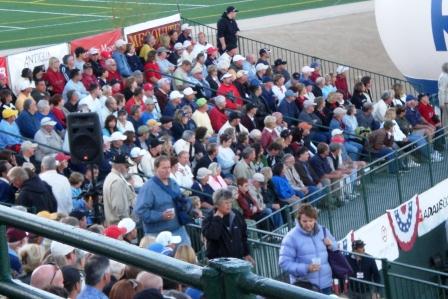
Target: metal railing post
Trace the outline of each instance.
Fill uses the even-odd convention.
[[[294,220],[291,214],[293,209],[294,208],[289,205],[286,208],[287,216],[286,214],[287,220],[288,230],[291,230],[294,226]]]
[[[9,281],[11,280],[10,259],[9,261],[8,246],[6,236],[6,225],[2,224],[0,224],[0,275],[0,281]]]
[[[201,280],[203,283],[203,291],[206,298],[210,298],[223,299],[225,298],[224,295],[223,287],[220,275],[218,271],[217,270],[210,267],[205,267],[202,275]]]
[[[368,208],[367,193],[365,185],[365,175],[362,175],[360,179],[361,187],[361,193],[363,201],[366,223],[369,223],[370,221],[369,210]]]
[[[399,203],[400,205],[403,201],[402,187],[400,175],[400,163],[399,159],[396,154],[395,157],[394,161],[391,162],[394,163],[395,163],[396,169],[396,174],[397,184],[399,199]]]
[[[429,169],[430,181],[431,187],[434,186],[434,181],[433,166],[433,162],[431,157],[431,153],[430,146],[431,145],[427,144],[425,145],[428,157],[428,165]]]
[[[385,298],[388,299],[392,299],[391,285],[390,282],[389,274],[390,266],[387,260],[388,259],[383,258],[382,260],[381,258],[382,268],[381,272],[382,271],[384,282]]]
[[[236,299],[256,299],[255,295],[244,292],[239,286],[239,279],[241,276],[248,275],[251,271],[251,267],[250,263],[240,259],[230,258],[218,258],[210,261],[208,266],[216,270],[215,271],[219,272],[221,284],[221,290],[217,290],[222,294],[218,297],[206,297],[209,298]]]

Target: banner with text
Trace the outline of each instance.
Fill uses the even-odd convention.
[[[422,219],[419,225],[418,230],[418,236],[422,236],[429,232],[444,222],[448,219],[448,178],[423,193],[419,195],[419,201]]]
[[[55,57],[62,61],[63,56],[69,53],[68,51],[69,49],[67,43],[64,43],[56,45],[50,46],[29,51],[11,55],[7,57],[7,62],[9,73],[11,85],[11,89],[16,92],[18,88],[16,85],[20,80],[22,69],[27,68],[32,70],[37,66],[44,66],[47,70],[49,58]]]
[[[180,13],[175,15],[171,16],[150,21],[126,27],[123,30],[125,38],[128,42],[133,44],[136,49],[138,49],[144,44],[144,40],[147,34],[152,34],[158,39],[160,35],[168,33],[168,31],[173,30],[180,31]]]
[[[74,40],[70,42],[70,47],[72,54],[77,47],[82,47],[88,50],[91,48],[96,48],[100,51],[106,51],[110,52],[114,50],[114,45],[115,41],[122,38],[122,30],[121,28],[91,36],[81,38]]]

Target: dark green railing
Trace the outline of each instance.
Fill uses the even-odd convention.
[[[302,67],[316,61],[320,62],[321,66],[321,74],[335,73],[338,66],[343,64],[325,59],[302,53],[274,45],[267,42],[259,41],[239,35],[238,42],[239,52],[244,55],[251,54],[258,55],[259,50],[263,48],[267,48],[271,50],[271,65],[275,59],[280,58],[287,61],[288,65],[288,69],[291,73],[296,72],[300,72]],[[406,93],[415,94],[424,90],[420,87],[415,88],[410,83],[402,79],[392,77],[349,65],[348,80],[349,89],[351,93],[355,83],[365,76],[370,76],[372,80],[373,84],[371,88],[372,100],[379,100],[382,92],[391,88],[395,83],[401,83]],[[182,18],[183,22],[188,23],[193,26],[193,33],[195,36],[200,32],[204,32],[209,42],[216,45],[217,29],[186,18]]]
[[[207,298],[221,299],[242,298],[255,298],[255,294],[279,299],[296,298],[310,299],[315,298],[328,298],[330,297],[257,275],[251,272],[250,264],[244,261],[236,259],[217,259],[209,261],[208,266],[204,267],[190,264],[135,246],[81,229],[77,228],[4,206],[0,206],[0,266],[2,271],[0,277],[0,293],[14,298],[55,298],[35,290],[18,283],[11,279],[6,236],[6,226],[12,226],[44,237],[53,240],[68,244],[89,252],[102,255],[119,262],[133,266],[202,290]]]

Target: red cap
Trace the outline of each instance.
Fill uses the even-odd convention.
[[[110,226],[104,230],[103,234],[108,237],[115,239],[117,239],[121,236],[125,234],[127,232],[126,228],[121,228],[116,225],[112,225]]]
[[[207,49],[207,54],[210,55],[213,53],[218,51],[218,49],[214,47],[211,47]]]
[[[146,83],[143,85],[143,89],[146,91],[150,91],[154,90],[154,88],[152,84],[150,83]]]
[[[71,159],[72,158],[68,155],[63,154],[65,153],[60,152],[56,154],[55,159],[55,160],[60,162],[65,161],[67,161]]]
[[[104,59],[108,59],[112,57],[111,56],[110,52],[106,51],[101,51],[101,57],[106,58]]]
[[[11,227],[9,228],[8,228],[6,233],[7,235],[7,240],[10,244],[11,243],[23,240],[27,235],[28,234],[24,231],[16,228]]]

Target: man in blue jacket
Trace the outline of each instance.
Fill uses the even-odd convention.
[[[283,99],[278,107],[278,111],[282,113],[284,117],[285,120],[289,126],[298,124],[297,123],[300,112],[295,101],[297,94],[295,93],[291,90],[287,90],[285,94],[285,98]]]
[[[19,128],[21,135],[24,137],[33,139],[35,134],[40,128],[40,122],[36,115],[37,111],[37,107],[35,101],[31,99],[27,99],[24,103],[24,108],[17,119],[16,118],[16,123]]]
[[[115,61],[117,65],[117,69],[121,76],[124,77],[128,77],[131,75],[132,71],[127,61],[125,54],[127,44],[125,40],[120,39],[115,42],[115,46],[116,50],[112,53],[112,57]]]
[[[176,214],[174,201],[176,197],[181,196],[181,191],[177,183],[170,178],[171,165],[169,156],[160,156],[154,161],[155,174],[152,178],[145,182],[138,193],[135,213],[139,218],[143,224],[144,233],[155,236],[162,231],[170,231],[174,235],[179,235],[182,239],[182,244],[191,244],[190,239],[184,226],[180,224]]]

